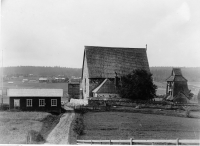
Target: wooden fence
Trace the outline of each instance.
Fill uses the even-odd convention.
[[[129,103],[122,102],[121,105],[119,101],[116,105],[116,101],[112,102],[108,101],[92,101],[94,102],[87,105],[76,106],[72,106],[72,108],[82,110],[98,110],[102,111],[114,109],[114,110],[116,109],[112,107],[135,107],[137,108],[137,103],[133,103],[129,102]],[[200,111],[200,105],[194,104],[166,104],[164,105],[156,103],[148,103],[144,104],[140,104],[138,107],[139,108],[144,108],[161,109],[172,109],[170,110],[182,109],[184,110],[189,109],[195,111]]]
[[[93,100],[88,100],[88,105],[94,105],[94,106],[107,104],[113,106],[132,106],[140,104],[149,105],[164,105],[179,106],[200,106],[199,104],[195,103],[190,103],[186,104],[180,103],[174,103],[167,101],[147,101],[139,100],[135,101],[124,99],[107,100],[97,100],[91,99]]]
[[[171,144],[176,145],[200,145],[200,140],[187,140],[189,139],[185,140],[178,139],[172,140],[139,140],[132,139],[128,140],[77,140],[77,144],[79,145],[83,144],[84,145],[92,144],[90,145],[107,145],[105,144],[110,145],[173,145]]]

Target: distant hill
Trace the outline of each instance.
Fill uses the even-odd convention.
[[[12,76],[12,75],[16,76],[23,75],[27,75],[32,74],[35,76],[54,76],[63,75],[69,77],[67,78],[71,78],[73,76],[77,77],[81,77],[82,68],[75,68],[57,67],[50,67],[32,66],[18,66],[16,67],[5,67],[4,70],[4,75]],[[153,75],[154,80],[158,82],[162,82],[166,80],[170,75],[172,70],[172,67],[150,67],[151,72]],[[200,82],[200,67],[183,67],[181,68],[183,76],[189,81],[192,82]]]

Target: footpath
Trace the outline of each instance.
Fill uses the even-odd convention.
[[[46,143],[44,144],[69,144],[69,137],[70,127],[73,120],[75,116],[75,113],[71,111],[72,112],[68,111],[67,113],[64,113],[60,119],[59,123],[58,123],[48,136],[46,140]]]

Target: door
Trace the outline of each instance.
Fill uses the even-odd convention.
[[[20,107],[20,99],[14,99],[14,108],[17,109]]]

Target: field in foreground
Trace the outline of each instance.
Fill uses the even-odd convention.
[[[178,138],[183,139],[199,139],[200,135],[200,119],[190,118],[177,117],[158,115],[148,114],[121,112],[90,112],[85,114],[84,113],[85,134],[78,138],[79,139],[106,140],[113,139],[128,139],[132,138],[137,139],[174,139]]]
[[[58,120],[58,116],[52,115],[50,113],[40,112],[0,112],[0,144],[24,144],[26,143],[26,139],[27,133],[31,130],[33,130],[41,134],[44,139],[46,138],[46,137],[56,124],[57,124]]]

